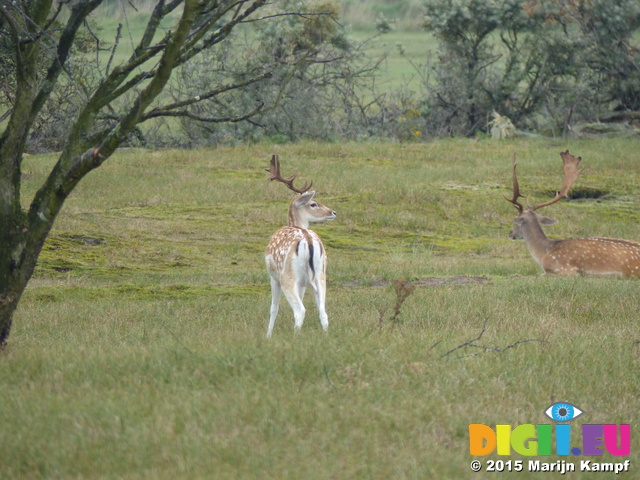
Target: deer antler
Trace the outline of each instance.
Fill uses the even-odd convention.
[[[561,199],[567,197],[569,190],[578,178],[580,174],[584,169],[579,169],[578,166],[583,157],[576,157],[570,154],[568,150],[567,151],[560,153],[563,161],[564,176],[564,180],[561,191],[550,201],[534,205],[529,208],[530,210],[535,211],[535,210],[555,203]]]
[[[293,181],[296,177],[297,174],[293,174],[287,178],[283,178],[280,173],[280,164],[279,160],[278,155],[273,155],[270,164],[270,169],[265,170],[271,173],[269,179],[271,181],[276,180],[283,183],[291,190],[297,193],[304,193],[308,191],[312,185],[312,181],[309,185],[305,184],[302,188],[297,188],[293,186]]]
[[[522,196],[519,191],[519,186],[517,178],[516,167],[517,166],[516,159],[516,155],[515,151],[512,158],[513,170],[513,197],[510,199],[503,195],[505,199],[514,205],[518,209],[519,215],[523,213],[524,207],[521,203],[516,200]]]

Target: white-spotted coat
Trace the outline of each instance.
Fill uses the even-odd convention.
[[[513,239],[524,238],[531,255],[543,269],[546,273],[560,275],[618,276],[626,278],[640,277],[640,243],[624,239],[600,237],[580,238],[571,238],[560,240],[549,239],[542,230],[541,224],[550,225],[556,221],[526,209],[520,216],[515,219],[516,224],[510,234]]]

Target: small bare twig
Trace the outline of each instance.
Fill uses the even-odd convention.
[[[484,351],[502,352],[523,343],[536,342],[548,343],[546,340],[536,339],[530,339],[520,340],[504,347],[499,347],[483,345],[479,345],[475,343],[481,339],[485,332],[488,320],[485,318],[482,329],[478,335],[478,336],[461,344],[441,355],[439,358],[443,358],[453,353],[454,352],[467,347],[471,347],[481,349]],[[481,353],[473,353],[475,354],[463,355],[454,358],[462,358],[478,356]]]
[[[338,390],[330,379],[328,370],[326,364],[323,364],[323,369],[325,377],[328,382],[329,385],[334,392],[338,392]]]
[[[117,49],[119,45],[119,42],[122,37],[122,27],[123,27],[122,23],[119,23],[117,29],[114,43],[111,52],[109,59],[106,66],[105,75],[109,75],[111,68],[112,63]]]

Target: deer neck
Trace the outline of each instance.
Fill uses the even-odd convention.
[[[538,263],[540,263],[543,256],[549,252],[559,241],[552,240],[547,237],[538,221],[531,221],[522,230],[523,239],[524,239],[531,254]]]
[[[309,223],[308,219],[301,215],[301,212],[292,205],[290,205],[288,213],[288,226],[297,227],[305,229],[309,229]]]

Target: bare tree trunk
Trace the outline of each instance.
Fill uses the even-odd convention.
[[[13,263],[10,252],[11,248],[13,242],[11,238],[15,236],[11,231],[16,229],[11,227],[4,231],[0,241],[0,280],[0,348],[2,348],[6,342],[11,328],[13,314],[24,290],[24,286],[18,287],[14,273],[12,270]],[[6,222],[2,222],[3,226],[8,226]]]
[[[0,274],[2,281],[0,281],[0,350],[5,346],[11,329],[13,317],[15,311],[33,271],[39,251],[37,252],[29,252],[29,258],[18,270],[12,262],[3,262],[1,267]]]
[[[2,225],[8,226],[0,231],[0,349],[5,346],[10,332],[14,313],[25,289],[35,269],[40,253],[57,215],[64,202],[66,195],[58,195],[56,200],[58,208],[54,211],[45,213],[41,211],[25,216],[21,210],[12,216],[3,216]]]

